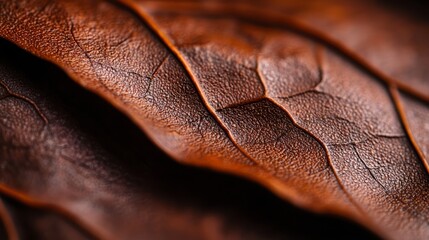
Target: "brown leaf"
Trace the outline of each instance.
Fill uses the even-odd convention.
[[[0,203],[0,217],[11,239],[139,239],[306,239],[346,238],[350,232],[361,238],[375,238],[352,224],[333,218],[316,216],[295,209],[261,189],[238,179],[178,165],[161,152],[132,124],[109,105],[74,85],[64,74],[54,67],[18,50],[11,44],[0,40],[0,77],[2,96],[0,103],[0,147],[0,190],[5,207]],[[307,226],[312,226],[313,232],[307,232]],[[345,232],[335,230],[339,225]]]
[[[360,222],[386,238],[397,239],[425,239],[429,237],[428,209],[429,191],[427,155],[427,126],[429,93],[428,75],[429,49],[425,42],[429,34],[427,23],[383,7],[376,2],[352,1],[332,1],[320,3],[316,1],[271,1],[266,6],[257,1],[250,4],[222,2],[163,2],[123,1],[129,10],[117,2],[83,1],[8,1],[1,6],[0,35],[41,57],[57,64],[82,86],[100,95],[127,115],[163,149],[180,162],[206,167],[243,176],[258,182],[294,204],[317,211],[340,214]]]

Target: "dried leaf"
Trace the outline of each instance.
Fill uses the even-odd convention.
[[[0,204],[0,218],[6,227],[11,240],[17,235],[21,239],[224,239],[266,239],[345,238],[350,232],[363,238],[375,238],[354,225],[331,218],[315,216],[295,209],[253,185],[234,178],[186,167],[176,164],[159,150],[127,119],[106,103],[77,87],[60,71],[54,67],[18,50],[11,44],[0,40],[0,77],[2,96],[0,103],[0,146],[0,194],[5,197],[5,208]],[[334,230],[341,225],[346,231],[342,233]],[[305,228],[309,226],[314,226],[310,234]]]
[[[108,1],[7,1],[1,5],[0,35],[33,53],[60,66],[79,84],[99,95],[125,113],[165,151],[180,162],[236,174],[256,181],[295,204],[315,211],[339,214],[355,220],[389,239],[425,239],[429,237],[428,215],[429,185],[427,156],[428,152],[428,76],[429,48],[425,42],[429,35],[427,23],[369,1],[332,1],[320,3],[316,1],[254,2],[250,4],[210,1],[164,2],[122,1],[124,5]]]

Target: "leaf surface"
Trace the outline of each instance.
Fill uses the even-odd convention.
[[[137,127],[108,104],[77,86],[60,70],[24,52],[11,44],[0,40],[0,80],[2,85],[0,140],[0,219],[6,231],[0,230],[0,238],[7,234],[11,240],[23,239],[267,239],[344,238],[351,232],[358,236],[369,238],[375,237],[352,224],[330,217],[317,216],[294,208],[254,185],[235,178],[179,165],[165,155],[145,137]],[[335,232],[336,226],[342,226],[346,232]],[[313,230],[310,234],[305,228],[313,225]]]
[[[293,1],[283,2],[272,1],[264,7],[257,0],[251,4],[221,2],[167,2],[126,1],[122,3],[99,1],[8,1],[2,4],[0,35],[33,53],[58,65],[82,86],[98,94],[126,114],[166,152],[180,162],[237,174],[258,182],[294,204],[316,211],[339,214],[354,219],[385,237],[393,239],[424,239],[429,236],[428,215],[429,185],[427,157],[428,153],[428,77],[427,66],[429,49],[424,42],[429,34],[427,24],[393,11],[386,10],[374,2],[344,1],[321,5],[314,0],[304,4]],[[392,25],[399,31],[398,37],[392,33]],[[373,17],[362,17],[363,12]]]

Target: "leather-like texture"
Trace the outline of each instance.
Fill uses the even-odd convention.
[[[287,201],[313,211],[337,214],[349,218],[390,239],[425,239],[429,237],[428,127],[429,75],[429,48],[426,43],[429,33],[426,21],[375,1],[268,1],[235,2],[221,1],[82,1],[7,1],[1,4],[0,35],[32,53],[57,65],[80,85],[98,95],[124,113],[161,148],[179,162],[235,174],[257,182]],[[34,116],[35,128],[14,124],[7,126],[20,134],[19,141],[28,143],[37,131],[45,143],[60,143],[61,139],[49,139],[49,119],[32,100],[12,91],[6,83],[2,88],[3,94],[31,106],[38,115]],[[82,144],[89,150],[63,148],[64,164],[59,164],[59,169],[65,168],[67,151],[80,152],[84,158],[96,158],[85,153],[93,150],[89,144]],[[30,110],[2,104],[12,113],[22,116]],[[89,166],[99,169],[97,179],[104,179],[104,166]],[[66,139],[65,146],[74,146],[75,140]],[[34,182],[28,182],[28,191],[35,191]],[[5,182],[17,182],[13,177],[4,177]],[[84,178],[91,183],[88,188],[99,186],[88,179],[91,175]],[[77,204],[69,207],[80,209],[88,206]],[[73,196],[64,195],[65,202]],[[81,173],[68,173],[76,177]],[[66,130],[53,130],[60,133]]]
[[[163,153],[130,121],[107,103],[79,87],[60,70],[1,39],[0,44],[0,77],[3,93],[1,102],[0,149],[0,209],[0,239],[53,239],[161,239],[307,239],[348,238],[350,234],[358,238],[375,239],[373,235],[351,223],[337,218],[315,215],[295,208],[254,184],[235,178],[200,169],[196,169],[178,164]],[[335,231],[339,226],[344,231]],[[310,225],[313,231],[307,230]]]

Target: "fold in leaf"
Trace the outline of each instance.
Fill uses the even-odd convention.
[[[18,239],[18,231],[15,226],[13,220],[13,219],[8,208],[5,203],[5,202],[1,197],[0,199],[0,218],[2,225],[1,223],[0,230],[0,235],[1,239],[7,239],[14,240]]]
[[[8,1],[2,5],[0,35],[27,50],[60,66],[79,84],[99,95],[125,113],[163,149],[180,162],[237,174],[258,182],[295,204],[312,210],[339,214],[354,219],[385,237],[393,239],[425,239],[429,237],[428,215],[429,187],[426,138],[414,133],[416,128],[428,133],[429,129],[421,125],[427,115],[415,113],[428,112],[427,77],[428,46],[422,43],[428,35],[427,26],[403,15],[398,21],[396,15],[374,4],[365,4],[360,1],[344,1],[321,5],[315,1],[302,4],[292,1],[284,3],[273,2],[261,8],[256,0],[252,5],[232,4],[223,1],[174,3],[163,2],[123,1],[128,8],[116,2],[83,1]],[[393,38],[389,30],[378,30],[397,22],[403,37],[418,34],[413,38]],[[404,105],[401,97],[404,93],[418,103],[418,108],[408,102]],[[362,11],[375,17],[369,22],[361,18]],[[292,9],[290,14],[281,14],[273,8]],[[394,52],[401,57],[401,62],[389,56]],[[40,115],[40,127],[48,119]]]
[[[1,238],[4,239],[16,240],[21,239],[53,239],[76,240],[85,240],[94,239],[87,235],[85,231],[76,226],[71,222],[51,212],[38,209],[32,209],[28,207],[10,199],[2,198],[4,205],[8,210],[10,214],[11,222],[8,227],[8,238]]]

